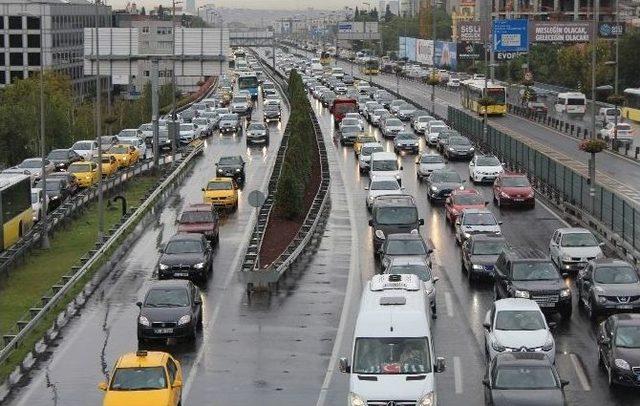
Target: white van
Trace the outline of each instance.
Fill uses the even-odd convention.
[[[599,108],[598,118],[598,122],[599,121],[605,124],[615,122],[617,116],[618,123],[622,121],[621,111],[620,108],[609,107]]]
[[[350,375],[348,405],[398,405],[402,404],[423,405],[437,405],[435,374],[445,370],[445,358],[436,358],[430,326],[429,304],[423,284],[416,275],[383,274],[374,276],[367,284],[362,296],[354,333],[352,356],[352,366],[347,358],[341,358],[339,364],[340,371]]]
[[[390,176],[395,177],[401,184],[401,172],[403,168],[399,165],[397,155],[392,152],[375,152],[371,154],[370,165],[370,177],[379,176]]]
[[[559,93],[556,101],[555,106],[556,112],[560,113],[575,114],[584,114],[586,111],[586,98],[585,94],[577,92],[569,92],[565,93]]]

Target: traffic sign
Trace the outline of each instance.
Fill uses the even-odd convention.
[[[528,20],[524,19],[501,19],[493,21],[493,48],[495,52],[513,53],[518,52],[528,52]]]
[[[256,208],[260,208],[264,203],[266,199],[266,196],[261,191],[257,190],[252,190],[248,195],[248,201],[249,205]]]

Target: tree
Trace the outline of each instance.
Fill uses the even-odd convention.
[[[387,23],[389,23],[393,17],[395,15],[391,12],[390,5],[391,4],[387,4],[386,7],[384,18],[384,22]]]
[[[373,21],[378,21],[379,19],[378,12],[377,8],[373,7],[375,8],[369,12],[369,19]]]
[[[354,21],[359,21],[360,15],[360,13],[358,8],[356,5],[354,15]]]
[[[142,6],[140,13],[142,15],[146,15],[146,10],[144,6]]]
[[[619,39],[619,87],[622,91],[626,88],[635,88],[640,87],[640,75],[638,75],[638,70],[640,58],[640,29],[634,29],[636,30],[629,31]]]

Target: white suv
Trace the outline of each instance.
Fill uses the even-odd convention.
[[[492,155],[475,155],[469,163],[469,177],[475,185],[475,183],[489,182],[493,183],[497,176],[504,172],[504,169],[502,164],[498,158]]]
[[[404,194],[404,189],[400,185],[395,177],[391,176],[374,176],[370,178],[369,186],[364,189],[368,191],[366,202],[366,207],[370,210],[374,201],[378,196],[389,195],[399,195]]]
[[[538,304],[534,300],[518,298],[508,298],[495,301],[487,313],[483,324],[484,328],[486,354],[491,361],[498,353],[507,352],[530,352],[543,353],[547,355],[551,363],[555,363],[555,342],[550,329],[555,326],[552,322],[549,326]]]

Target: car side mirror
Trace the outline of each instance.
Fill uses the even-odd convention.
[[[343,357],[342,356],[339,360],[339,369],[341,373],[350,373],[351,371],[351,369],[347,358]]]
[[[367,190],[369,190],[369,188],[370,187],[366,186],[362,189]]]
[[[502,221],[498,221],[498,225],[502,225],[503,222]]]
[[[399,170],[403,170],[403,166],[401,166],[400,165]]]
[[[420,225],[424,225],[425,224],[424,219],[420,218],[422,219],[419,219],[419,223]]]
[[[98,383],[98,389],[102,391],[107,391],[108,387],[108,383],[106,381],[102,381]]]
[[[445,358],[441,357],[437,357],[436,359],[436,363],[435,364],[434,369],[436,373],[441,373],[445,371],[446,367],[446,363]]]
[[[461,222],[458,220],[456,220],[455,223],[455,225],[459,225],[457,226],[461,225]]]
[[[570,384],[571,383],[567,380],[561,380],[560,383],[562,388],[563,388]]]
[[[603,242],[601,242],[597,245],[600,247],[604,247],[605,245],[605,243]]]
[[[371,228],[373,225],[374,224],[372,219],[371,218],[368,222],[368,224]]]
[[[159,251],[160,253],[164,253],[165,247],[164,243],[163,245],[162,243],[159,247]]]
[[[204,193],[205,189],[205,188],[201,188],[201,189]]]
[[[490,386],[490,381],[486,378],[482,380],[482,384],[486,387],[489,388]]]
[[[142,307],[142,303],[143,302],[140,301],[136,302],[136,307],[137,305],[140,309]]]
[[[609,346],[611,342],[610,338],[606,336],[601,336],[598,341],[599,341],[600,344],[605,346]]]
[[[177,378],[176,378],[172,385],[173,388],[178,388],[182,387],[183,384],[181,379]]]
[[[483,327],[488,331],[492,330],[491,329],[491,325],[490,322],[486,321],[484,322],[483,323]]]
[[[469,166],[475,166],[475,165],[472,161],[471,163],[470,161]]]

